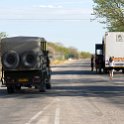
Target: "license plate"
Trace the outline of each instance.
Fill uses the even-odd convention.
[[[25,78],[18,79],[19,82],[24,83],[30,81],[26,78]]]

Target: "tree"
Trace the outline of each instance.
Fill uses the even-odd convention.
[[[94,14],[96,18],[100,18],[103,19],[99,22],[104,23],[106,24],[109,31],[124,31],[124,0],[93,0],[95,5],[94,4],[93,11],[93,16]]]
[[[0,37],[1,39],[7,37],[7,36],[6,32],[0,32]]]
[[[77,59],[79,58],[79,54],[77,49],[73,47],[69,47],[68,50],[68,58],[72,58]]]
[[[87,52],[82,52],[84,51],[80,52],[80,58],[90,58],[91,57],[91,53]]]
[[[56,59],[62,59],[60,60],[71,58],[75,58],[73,59],[77,58],[75,59],[79,58],[79,53],[77,49],[73,47],[69,47],[69,48],[66,47],[60,43],[56,43],[48,42],[47,44],[47,48],[49,48],[49,51],[54,55],[52,56]]]

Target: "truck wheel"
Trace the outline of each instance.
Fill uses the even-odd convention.
[[[46,83],[46,89],[51,89],[51,83]]]
[[[45,83],[42,83],[39,87],[39,91],[42,92],[46,92],[46,87]]]
[[[122,73],[124,73],[124,69],[122,69]]]
[[[7,86],[7,90],[8,94],[10,94],[14,93],[14,87],[12,86]]]
[[[108,70],[105,68],[103,68],[103,73],[106,74],[108,73]]]
[[[46,89],[51,89],[51,87],[50,76],[48,76],[46,80]]]
[[[17,90],[21,90],[21,86],[15,86],[16,91]]]
[[[34,86],[35,89],[38,89],[38,86]]]

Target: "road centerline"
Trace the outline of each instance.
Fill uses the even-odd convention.
[[[26,123],[24,124],[30,124],[34,121],[47,109],[54,103],[54,101],[52,102],[45,107],[42,109],[44,110],[42,110],[37,113]]]

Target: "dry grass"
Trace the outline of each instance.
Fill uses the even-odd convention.
[[[76,60],[53,60],[55,61],[51,61],[51,65],[57,65],[66,63],[70,63]]]

